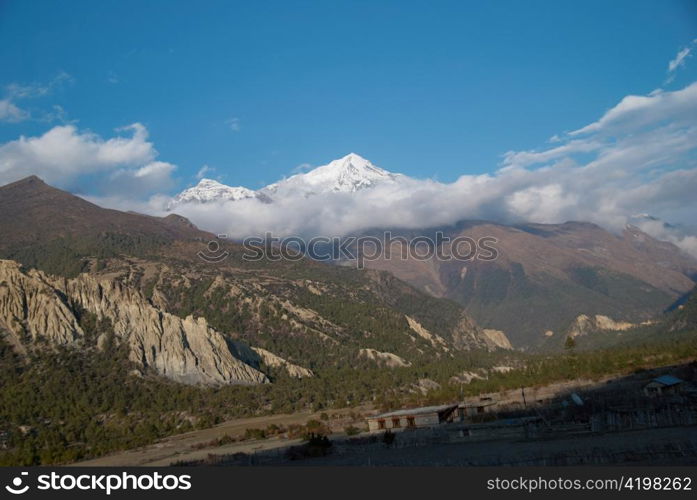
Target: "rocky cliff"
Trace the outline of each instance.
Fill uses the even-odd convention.
[[[456,348],[463,350],[482,348],[489,350],[502,349],[514,349],[504,331],[492,329],[480,329],[469,316],[463,314],[460,319],[457,325],[452,331],[453,341]]]
[[[85,336],[73,311],[68,304],[65,297],[49,284],[42,273],[32,272],[25,274],[21,272],[19,264],[12,261],[0,260],[0,330],[7,332],[6,338],[22,353],[26,343],[44,340],[54,344],[69,344]]]
[[[590,334],[591,333],[603,331],[625,331],[638,326],[632,323],[621,321],[616,321],[604,315],[596,315],[591,317],[582,313],[574,321],[568,329],[567,336],[573,338]],[[646,322],[642,324],[648,324]]]
[[[271,352],[261,348],[253,347],[252,350],[256,352],[259,357],[261,362],[270,367],[284,369],[291,377],[300,378],[311,377],[315,374],[310,370],[301,366],[292,363]]]
[[[482,332],[490,344],[494,347],[505,349],[514,349],[505,333],[499,330],[493,329],[483,329]]]
[[[50,344],[75,345],[86,336],[78,320],[81,310],[88,311],[101,320],[109,320],[117,337],[128,346],[130,359],[140,366],[177,381],[190,384],[256,384],[269,382],[266,375],[233,355],[226,339],[222,334],[208,325],[205,319],[189,316],[184,319],[161,310],[145,298],[141,292],[117,282],[95,278],[85,274],[73,279],[57,279],[34,270],[25,273],[16,262],[4,260],[0,262],[0,327],[14,346],[21,351],[42,340]],[[104,338],[97,338],[98,345]]]
[[[359,350],[359,358],[363,358],[368,359],[385,366],[389,368],[400,367],[406,367],[411,366],[411,363],[392,353],[388,352],[383,352],[368,348],[363,348]]]

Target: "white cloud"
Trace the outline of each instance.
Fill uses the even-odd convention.
[[[557,223],[573,220],[594,222],[613,230],[622,230],[632,213],[648,212],[673,222],[688,222],[697,212],[697,90],[697,82],[675,91],[661,91],[645,96],[627,96],[595,122],[573,132],[557,135],[558,140],[545,149],[530,151],[510,151],[505,154],[500,170],[492,174],[462,176],[451,184],[402,176],[396,181],[353,193],[329,193],[310,196],[286,196],[267,204],[255,199],[215,204],[177,206],[177,211],[205,229],[238,237],[272,232],[277,235],[339,235],[375,227],[419,228],[449,224],[464,219],[485,219],[508,223],[526,221]],[[695,251],[694,238],[688,234],[670,239],[687,251]]]
[[[671,222],[689,224],[697,211],[697,99],[697,82],[674,91],[657,90],[647,95],[628,95],[594,122],[569,133],[559,133],[553,143],[537,150],[506,152],[499,170],[490,174],[462,176],[451,184],[399,176],[396,181],[352,193],[329,193],[306,196],[282,196],[269,203],[254,198],[234,202],[178,205],[177,211],[205,229],[238,237],[263,234],[269,230],[278,236],[339,235],[375,227],[421,228],[450,224],[463,219],[484,219],[507,223],[526,221],[553,223],[575,220],[594,222],[616,231],[624,227],[632,214],[647,212]],[[69,187],[73,181],[87,175],[98,177],[101,196],[87,198],[106,206],[163,215],[170,197],[158,194],[170,188],[175,165],[157,159],[157,152],[144,126],[137,123],[120,129],[114,137],[104,138],[71,125],[56,126],[39,137],[25,137],[0,145],[0,183],[9,182],[33,173],[60,187]],[[647,230],[697,255],[695,235],[685,231],[669,231],[648,225]],[[196,176],[202,177],[212,169],[204,165]],[[399,167],[382,165],[395,171]],[[295,169],[306,170],[306,164]]]
[[[637,217],[633,217],[631,220],[632,225],[636,226],[644,232],[660,240],[671,242],[682,249],[689,254],[697,256],[697,236],[695,236],[695,228],[670,225],[659,219],[652,217],[647,217],[646,214],[642,214]]]
[[[98,195],[78,194],[78,196],[102,207],[125,211],[133,211],[145,214],[157,214],[161,212],[166,204],[171,198],[165,195],[154,195],[144,200],[125,198],[122,194],[112,195],[108,194],[99,196]]]
[[[15,104],[8,98],[6,99],[0,99],[0,121],[9,122],[18,122],[26,120],[30,116],[28,112],[20,108]]]
[[[155,190],[162,191],[170,188],[172,183],[170,176],[175,167],[171,164],[154,160],[158,154],[152,143],[148,141],[148,131],[142,124],[136,123],[116,130],[121,134],[106,140],[89,131],[80,131],[73,125],[55,126],[39,137],[23,137],[0,145],[0,184],[11,182],[32,174],[37,175],[49,183],[61,187],[70,187],[74,181],[85,175],[102,175],[110,181],[101,183],[105,191],[114,194],[120,191],[125,198],[134,198]]]
[[[196,175],[196,179],[199,180],[203,179],[206,175],[215,171],[215,168],[207,165],[203,165],[199,170]]]
[[[18,99],[36,98],[48,95],[64,85],[74,83],[74,78],[66,72],[62,71],[46,83],[36,83],[28,84],[12,83],[6,86],[7,95],[13,98]]]
[[[296,174],[306,172],[312,169],[314,167],[309,163],[301,163],[292,169],[292,173]]]
[[[692,51],[695,45],[697,45],[697,39],[694,39],[689,45],[679,50],[675,57],[668,63],[667,76],[664,84],[669,84],[675,79],[676,73],[679,68],[684,67],[688,58],[691,57]]]
[[[241,129],[240,123],[240,119],[236,117],[233,117],[225,121],[225,124],[234,132],[239,132]]]
[[[615,106],[608,111],[596,122],[569,133],[570,136],[579,136],[591,133],[610,134],[617,132],[625,134],[648,125],[655,125],[662,120],[670,120],[675,123],[694,122],[697,111],[697,81],[682,89],[673,92],[657,90],[646,96],[629,95],[624,98]]]
[[[687,47],[680,50],[677,54],[675,58],[669,62],[668,67],[668,72],[671,73],[677,70],[679,67],[684,66],[686,58],[691,54],[691,48]]]
[[[108,179],[104,184],[102,191],[108,196],[119,196],[137,200],[171,189],[174,184],[171,176],[176,168],[176,166],[170,163],[159,161],[153,161],[141,167],[128,169],[121,169],[114,171],[109,174]]]
[[[66,84],[74,82],[74,78],[65,72],[61,72],[48,82],[43,84],[39,83],[28,84],[12,83],[5,87],[5,94],[4,98],[0,100],[0,121],[11,122],[18,122],[30,119],[33,114],[29,111],[20,107],[16,101],[40,98],[49,95],[59,88]],[[37,120],[42,121],[52,121],[56,119],[63,119],[65,115],[61,107],[53,105],[51,112],[39,111]],[[57,115],[56,108],[60,109],[61,113]]]
[[[567,142],[566,144],[542,151],[509,151],[504,154],[504,168],[518,168],[546,162],[553,160],[558,159],[573,153],[587,153],[596,151],[601,147],[600,143],[593,141],[585,141],[577,140]],[[561,142],[560,137],[555,143]]]
[[[111,70],[107,72],[107,76],[106,81],[110,84],[115,85],[120,83],[120,80],[118,76],[115,72]]]
[[[53,105],[50,111],[45,111],[37,121],[44,122],[44,123],[59,122],[66,124],[67,123],[76,123],[78,120],[70,120],[67,113],[63,107],[59,105]]]

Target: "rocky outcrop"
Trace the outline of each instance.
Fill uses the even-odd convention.
[[[313,377],[314,373],[310,370],[299,365],[294,364],[283,358],[265,349],[257,347],[251,347],[238,341],[228,341],[228,345],[235,356],[256,369],[261,370],[262,365],[272,368],[279,368],[285,371],[289,376],[297,378]]]
[[[405,314],[405,317],[411,330],[415,332],[418,336],[430,342],[434,347],[439,348],[447,352],[449,349],[447,344],[443,338],[437,335],[432,333],[424,327],[415,319]]]
[[[100,280],[85,274],[73,279],[56,279],[37,271],[22,272],[19,265],[11,261],[0,261],[0,325],[17,344],[25,345],[28,341],[42,339],[54,344],[70,344],[85,336],[77,320],[79,308],[111,322],[114,334],[129,346],[129,359],[145,368],[182,383],[211,385],[226,384],[257,384],[269,381],[263,373],[234,356],[222,334],[209,326],[204,318],[179,318],[156,307],[137,290],[114,281]]]
[[[428,378],[419,379],[417,383],[411,385],[411,392],[417,392],[425,395],[432,391],[437,390],[442,386],[438,383]]]
[[[632,323],[612,320],[613,319],[603,315],[588,316],[584,314],[580,314],[574,321],[569,328],[567,333],[567,337],[573,338],[591,333],[602,331],[624,331],[639,326]]]
[[[69,344],[85,335],[64,296],[47,283],[43,274],[34,272],[25,274],[20,271],[20,264],[13,261],[0,260],[0,330],[7,332],[7,339],[21,351],[25,342],[44,340],[54,344]]]
[[[479,373],[471,371],[464,371],[455,375],[450,378],[450,382],[456,384],[468,384],[474,380],[484,380],[488,377]]]
[[[379,364],[390,368],[399,367],[407,367],[412,365],[409,362],[397,355],[389,352],[383,352],[368,348],[361,348],[359,351],[359,357],[374,361]]]
[[[453,344],[457,350],[485,349],[489,350],[504,349],[513,349],[512,345],[503,331],[491,329],[482,329],[476,325],[472,319],[467,315],[463,314],[456,326],[451,332]]]
[[[405,317],[411,330],[420,337],[430,342],[433,347],[447,352],[451,352],[450,345],[457,350],[485,349],[490,350],[501,349],[513,349],[512,345],[503,331],[490,329],[480,329],[469,316],[462,314],[458,322],[450,331],[451,340],[450,344],[442,337],[431,332],[427,329],[415,319],[407,315]]]
[[[274,368],[283,368],[291,377],[300,378],[311,377],[315,374],[310,370],[301,366],[294,364],[279,356],[278,356],[271,352],[261,348],[255,347],[251,347],[252,350],[257,353],[263,363],[267,366]]]
[[[500,330],[492,329],[483,329],[482,332],[483,335],[489,343],[489,344],[502,349],[514,349],[504,332]]]

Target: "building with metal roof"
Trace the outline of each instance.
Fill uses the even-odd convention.
[[[683,380],[671,375],[663,375],[653,379],[647,384],[644,387],[644,393],[648,396],[658,396],[666,394],[674,394],[680,392],[685,384]]]

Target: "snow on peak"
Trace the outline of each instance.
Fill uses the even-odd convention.
[[[249,198],[254,198],[257,194],[253,191],[241,186],[234,187],[226,185],[212,179],[204,178],[195,186],[187,189],[183,191],[173,199],[169,206],[170,209],[175,206],[184,203],[194,202],[203,203],[218,201],[236,201]]]
[[[312,171],[305,174],[305,180],[311,183],[320,184],[324,183],[329,185],[331,191],[355,191],[362,188],[371,186],[378,182],[386,180],[393,179],[393,175],[386,171],[373,165],[371,162],[354,153],[350,154],[340,159],[332,161],[327,165],[317,168]]]
[[[305,195],[329,192],[353,192],[376,185],[381,182],[395,180],[398,176],[376,166],[366,159],[355,153],[351,153],[341,158],[302,174],[298,174],[269,186],[264,190],[274,193],[285,189],[304,192]]]
[[[241,187],[231,187],[211,179],[201,179],[198,185],[185,190],[175,197],[168,206],[170,210],[176,206],[185,203],[204,203],[224,200],[236,201],[251,198],[256,198],[263,202],[268,203],[281,198],[299,196],[304,197],[324,193],[350,193],[375,186],[380,183],[394,181],[399,178],[401,174],[393,174],[374,165],[366,159],[355,153],[351,153],[343,157],[305,173],[294,175],[256,191]]]

